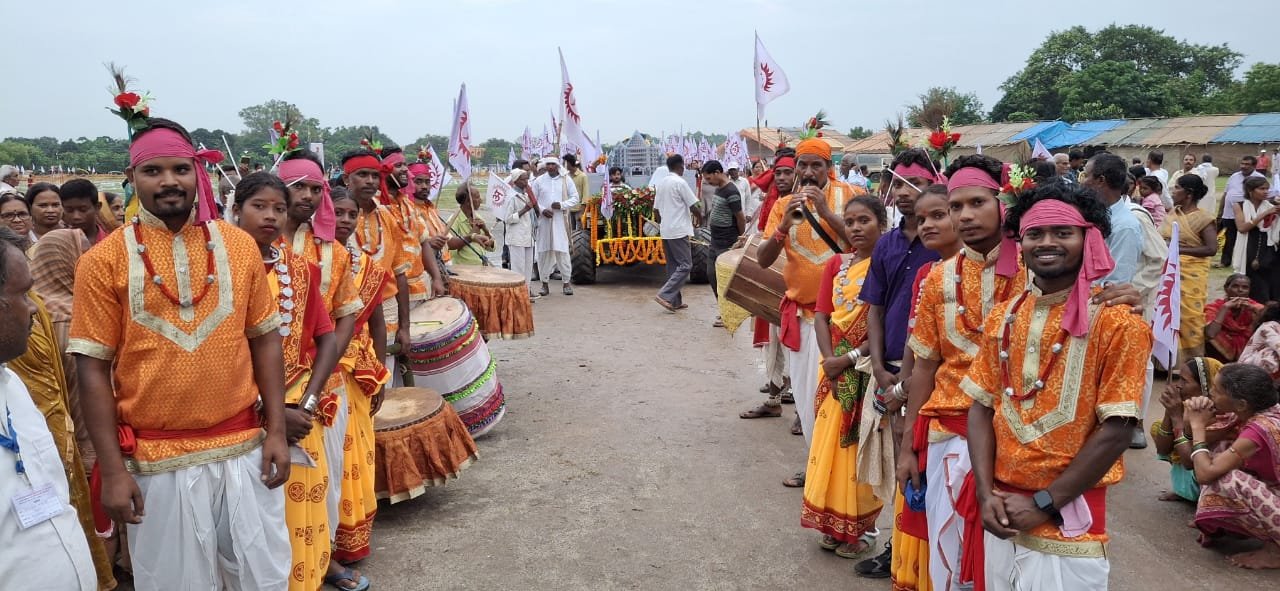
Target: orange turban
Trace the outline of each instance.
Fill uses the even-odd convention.
[[[830,145],[822,139],[818,138],[809,138],[799,143],[796,149],[797,156],[802,155],[816,155],[828,161],[832,160],[832,151]]]

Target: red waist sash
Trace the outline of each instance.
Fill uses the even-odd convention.
[[[815,306],[811,304],[802,304],[785,296],[780,303],[779,309],[781,317],[779,333],[779,339],[782,344],[792,351],[799,352],[801,347],[800,324],[799,314],[802,309],[813,313]]]

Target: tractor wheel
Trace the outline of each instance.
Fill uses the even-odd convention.
[[[691,246],[692,267],[689,282],[696,284],[706,284],[710,283],[709,266],[712,262],[711,233],[709,227],[703,226],[696,231],[695,240]]]
[[[596,283],[596,256],[591,246],[591,238],[589,232],[581,229],[573,232],[571,243],[571,253],[572,283],[582,285],[587,285]]]

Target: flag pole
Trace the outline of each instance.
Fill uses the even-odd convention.
[[[756,120],[756,127],[757,135],[756,137],[758,146],[757,151],[757,156],[763,161],[763,141],[761,133],[761,119],[758,112]]]

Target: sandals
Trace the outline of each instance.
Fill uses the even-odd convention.
[[[781,417],[782,413],[780,406],[771,406],[767,404],[763,404],[758,407],[741,413],[739,415],[741,419],[774,418]]]
[[[891,543],[886,543],[884,552],[877,556],[860,562],[854,566],[854,570],[856,575],[863,578],[880,579],[889,578],[891,575],[892,559],[892,547]]]
[[[865,554],[874,548],[875,537],[864,533],[855,544],[844,543],[840,544],[834,551],[836,556],[847,559],[855,559]]]
[[[792,477],[783,481],[783,486],[790,488],[803,488],[805,485],[805,472],[798,472]]]
[[[791,434],[799,436],[803,436],[803,429],[802,424],[798,415],[797,414],[794,422],[790,430]]]
[[[794,404],[794,396],[792,391],[788,390],[781,394],[781,403],[786,404]]]
[[[819,542],[820,548],[827,551],[835,551],[841,544],[841,542],[833,537],[828,535],[823,535]]]
[[[362,575],[356,580],[354,571],[349,567],[344,567],[341,572],[333,575],[327,575],[323,578],[323,582],[340,590],[347,591],[366,591],[370,585],[368,578]],[[356,583],[356,587],[351,588],[345,587],[338,583],[342,581],[350,581]]]

